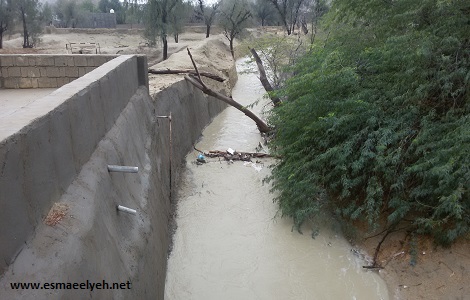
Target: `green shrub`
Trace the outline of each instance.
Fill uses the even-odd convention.
[[[348,1],[338,0],[325,18],[324,28],[330,31],[327,39],[318,42],[294,69],[295,74],[280,93],[286,100],[281,107],[274,109],[269,122],[278,129],[271,145],[273,153],[283,158],[274,168],[272,174],[273,190],[279,191],[277,200],[284,215],[293,217],[296,225],[300,226],[305,219],[320,212],[321,207],[327,205],[345,218],[366,220],[372,229],[380,218],[385,216],[390,224],[406,219],[412,220],[417,232],[432,234],[438,243],[447,244],[469,232],[470,226],[470,83],[470,23],[470,5],[464,0],[387,1],[379,0]]]

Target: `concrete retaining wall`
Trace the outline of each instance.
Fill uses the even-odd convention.
[[[0,239],[1,243],[0,254],[0,268],[4,268],[33,233],[36,226],[41,223],[52,203],[58,200],[89,159],[98,143],[111,128],[120,114],[140,85],[146,85],[145,79],[139,82],[139,60],[145,61],[146,57],[121,56],[90,73],[59,89],[44,98],[36,100],[35,107],[28,106],[23,114],[34,113],[37,106],[49,112],[0,142],[0,159],[2,163],[0,177],[0,213]]]
[[[60,87],[82,76],[116,57],[115,55],[0,55],[0,88],[10,88],[14,89],[21,88],[55,88]]]
[[[121,56],[58,90],[48,97],[65,97],[63,103],[50,112],[0,144],[0,161],[4,162],[0,174],[0,255],[5,259],[0,261],[3,275],[0,281],[0,299],[81,299],[85,298],[106,299],[163,299],[168,249],[170,238],[168,230],[171,217],[169,127],[168,119],[158,119],[154,116],[172,114],[172,177],[174,184],[179,176],[179,168],[186,154],[203,129],[225,106],[222,102],[208,98],[183,80],[159,92],[152,98],[148,95],[146,71],[146,62],[135,56]],[[11,290],[10,282],[87,282],[131,282],[133,287],[129,290]],[[54,227],[44,225],[43,220],[54,202],[59,202],[68,208],[67,217]],[[139,174],[107,173],[106,164],[139,166]],[[122,205],[138,210],[135,216],[117,212],[116,205]]]

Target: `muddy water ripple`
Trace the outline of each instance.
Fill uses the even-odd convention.
[[[269,173],[269,160],[254,165],[237,162],[232,164],[212,158],[204,165],[195,165],[197,151],[188,155],[186,172],[180,185],[177,224],[178,228],[174,236],[174,248],[169,260],[164,299],[199,299],[203,300],[220,299],[280,299],[317,299],[321,300],[356,299],[389,299],[385,283],[377,274],[362,270],[363,262],[350,251],[351,247],[340,234],[326,225],[313,240],[308,227],[303,235],[292,230],[292,221],[276,215],[277,207],[267,185],[263,185],[262,181]],[[204,151],[232,149],[242,151],[254,151],[261,140],[254,123],[235,109],[227,108],[204,130],[203,137],[196,147]],[[233,98],[245,105],[262,98],[263,91],[256,74],[240,74],[238,82],[233,91]],[[237,62],[238,71],[248,68],[242,59]],[[253,109],[259,113],[267,102],[263,100]]]

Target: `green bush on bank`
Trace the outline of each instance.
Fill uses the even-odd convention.
[[[313,45],[310,52],[293,68],[295,74],[280,93],[286,100],[282,106],[273,110],[270,121],[277,129],[272,145],[272,151],[283,158],[274,168],[271,178],[283,216],[292,216],[298,228],[305,219],[319,213],[321,207],[328,206],[344,218],[366,220],[372,229],[383,216],[389,224],[411,219],[415,232],[432,234],[438,243],[447,244],[470,231],[470,68],[470,5],[464,0],[385,1],[381,0],[366,0],[356,1],[336,0],[325,18],[324,30],[329,31],[327,37]]]

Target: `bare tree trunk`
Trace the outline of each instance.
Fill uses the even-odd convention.
[[[168,43],[166,35],[164,35],[162,36],[163,48],[163,60],[166,60],[168,57]]]
[[[165,1],[165,6],[163,10],[162,11],[162,20],[161,18],[163,25],[162,39],[163,45],[163,60],[166,60],[168,57],[168,48],[167,31],[166,26],[168,22],[167,21],[168,14],[169,12],[167,11],[168,7],[167,8],[166,3]]]
[[[232,57],[233,58],[235,58],[234,54],[233,43],[234,38],[231,38],[229,42],[230,44],[230,49]]]
[[[1,21],[0,24],[0,49],[4,48],[3,47],[3,36],[7,30],[8,28],[8,22],[6,21]]]
[[[207,39],[210,35],[211,24],[206,24],[206,37]]]
[[[149,68],[148,73],[155,74],[178,74],[185,73],[193,75],[197,75],[196,71],[190,70],[171,69],[161,70],[156,70],[150,69]],[[226,79],[219,76],[218,75],[207,72],[200,72],[200,75],[205,77],[210,78],[219,82],[224,82]]]
[[[315,40],[317,31],[317,23],[316,19],[314,22],[312,19],[312,23],[311,25],[312,31],[310,39],[310,43],[313,44]]]
[[[25,12],[23,8],[21,8],[22,21],[23,25],[23,36],[24,34],[23,40],[24,38],[23,44],[23,48],[31,48],[31,47],[29,43],[29,35],[27,27],[26,20]]]
[[[185,79],[209,96],[212,96],[234,107],[245,114],[245,115],[253,120],[256,124],[260,132],[265,133],[270,132],[271,128],[262,120],[252,112],[242,105],[231,98],[210,89],[203,85],[195,79],[185,75]]]
[[[264,88],[268,94],[274,106],[279,106],[281,103],[281,99],[271,94],[270,93],[274,91],[273,87],[272,87],[267,78],[265,70],[261,60],[255,49],[251,48],[250,47],[250,51],[254,57],[258,67],[260,75],[260,80]]]
[[[291,28],[290,27],[284,19],[284,25],[286,29],[288,35],[291,35]]]

